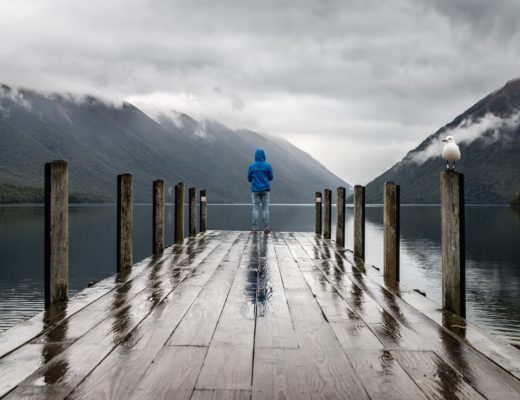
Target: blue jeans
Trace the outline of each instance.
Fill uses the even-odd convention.
[[[263,213],[262,212],[263,221],[263,225],[264,229],[269,229],[270,225],[269,224],[269,213],[270,191],[264,191],[262,192],[252,192],[252,203],[253,207],[252,216],[252,229],[258,229],[258,220],[260,208],[260,205],[262,205]]]

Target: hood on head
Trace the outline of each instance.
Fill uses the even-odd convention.
[[[255,153],[255,161],[265,161],[265,153],[263,149],[257,149]]]

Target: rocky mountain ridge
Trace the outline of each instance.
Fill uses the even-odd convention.
[[[272,203],[308,203],[313,201],[314,192],[325,187],[349,186],[311,156],[285,140],[264,135],[248,130],[233,130],[215,121],[197,121],[185,114],[173,113],[153,119],[128,102],[117,106],[91,96],[77,97],[59,94],[49,95],[29,90],[16,90],[4,85],[0,89],[0,203],[41,201],[44,163],[56,159],[64,159],[69,162],[71,191],[79,202],[115,201],[116,175],[126,172],[134,174],[134,196],[136,202],[150,202],[152,180],[165,179],[168,201],[172,201],[172,187],[182,180],[187,187],[194,186],[207,189],[210,200],[217,203],[242,203],[250,201],[249,185],[246,179],[247,167],[252,162],[255,148],[264,148],[275,172],[272,190]]]
[[[401,202],[412,204],[439,204],[439,174],[445,167],[445,162],[441,159],[442,139],[448,135],[454,135],[463,154],[455,169],[465,174],[465,196],[467,204],[508,204],[514,193],[520,191],[520,79],[510,81],[503,87],[486,96],[463,113],[428,137],[414,149],[409,152],[401,161],[373,180],[366,187],[366,202],[371,203],[382,204],[384,181],[395,181],[401,185]]]

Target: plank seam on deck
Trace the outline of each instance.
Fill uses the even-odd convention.
[[[314,300],[316,304],[319,308],[324,319],[330,327],[330,322],[327,317],[317,299],[314,295],[312,287],[310,286],[303,273],[298,262],[298,260],[291,247],[287,241],[287,233],[282,236],[285,242],[287,247],[293,256],[295,262],[299,272],[303,280],[306,284],[309,291],[313,294]],[[341,345],[338,340],[338,344],[346,358],[353,372],[357,378],[359,384],[363,389],[367,397],[367,398],[371,398],[366,387],[348,356]],[[330,328],[333,333],[337,341],[336,335],[331,326]],[[311,257],[308,259],[312,261]],[[296,242],[298,241],[294,238]]]
[[[170,291],[166,293],[158,303],[150,310],[148,312],[130,331],[115,344],[112,347],[106,355],[93,367],[91,371],[80,380],[74,388],[78,386],[92,371],[96,369],[103,360],[111,354],[113,350],[119,346],[125,339],[129,335],[138,327],[140,323],[145,320],[162,301],[169,295],[184,281],[190,276],[191,276],[196,267],[174,286]],[[3,396],[7,396],[14,391],[20,386],[31,386],[30,384],[24,385],[24,382],[28,381],[32,376],[38,376],[39,373],[46,368],[60,357],[63,352],[54,357],[47,363],[28,375],[25,379],[23,379],[16,384],[12,389],[1,395]],[[107,316],[95,326],[90,329],[74,342],[69,344],[63,351],[65,351],[87,335],[92,330],[106,319],[110,318],[110,316]],[[143,271],[136,276],[123,283],[119,287],[120,287],[132,280],[140,278],[143,279],[146,275],[148,273],[152,270],[146,266]],[[220,243],[216,242],[218,243],[214,246],[213,246],[206,256],[198,263],[200,263],[213,252],[217,248]],[[186,257],[179,258],[173,265],[174,266],[179,264],[187,259],[191,255],[187,254]],[[147,287],[144,287],[137,293],[131,298],[133,298],[137,296],[147,290]],[[164,259],[163,257],[161,262],[168,260],[168,255]],[[178,248],[182,250],[185,247],[179,245]],[[115,286],[109,293],[116,289],[118,289]],[[194,239],[203,239],[201,237]],[[159,264],[154,264],[156,267]],[[168,271],[163,271],[164,274]],[[212,237],[217,235],[211,235]]]
[[[454,368],[450,366],[433,350],[412,350],[404,348],[405,349],[393,349],[385,350],[392,352],[390,353],[399,352],[406,353],[415,352],[419,353],[430,352],[436,355],[444,363],[460,378],[467,382],[470,387],[485,398],[485,396],[472,385],[465,376],[461,374]],[[340,290],[338,290],[336,286],[316,263],[311,256],[312,256],[295,236],[294,233],[289,234],[296,240],[301,247],[309,256],[309,258],[315,267],[327,281],[345,301],[350,307],[350,303],[344,297]],[[397,358],[396,361],[404,372],[418,389],[426,396],[428,395],[415,378],[411,375],[409,370]],[[332,263],[335,269],[338,269],[337,263],[333,261],[331,257],[325,256],[320,248],[320,255],[325,257],[324,259]],[[383,345],[385,345],[380,339],[378,335],[373,330],[372,324],[366,324],[367,326]],[[344,274],[342,270],[341,272],[354,284],[359,287],[359,284],[354,281],[348,274]],[[343,350],[349,361],[352,364],[351,358],[344,348]],[[373,296],[370,296],[379,306],[385,309]],[[363,292],[370,295],[369,291],[360,287]],[[347,260],[351,266],[357,269],[357,267],[353,265]],[[396,320],[399,324],[403,321]],[[331,247],[326,243],[325,243],[329,249]],[[395,318],[391,312],[392,317]]]
[[[181,349],[194,348],[206,349],[204,357],[206,358],[208,346],[186,345],[175,345],[167,346],[167,343],[170,341],[176,330],[182,322],[184,318],[205,288],[212,279],[222,263],[225,263],[227,258],[232,250],[240,241],[240,233],[231,231],[228,234],[235,234],[235,238],[227,250],[210,274],[203,285],[198,290],[189,305],[185,308],[184,313],[180,316],[176,325],[172,329],[170,333],[156,352],[151,361],[146,367],[140,376],[136,384],[138,393],[140,391],[144,391],[141,386],[145,379],[149,370],[156,367],[156,362],[162,355],[166,351],[171,351],[171,349],[177,348]],[[195,378],[195,382],[196,382],[204,363],[202,362]],[[204,262],[202,260],[200,264]],[[80,386],[78,385],[76,389]]]
[[[504,357],[502,353],[487,353],[483,350],[451,330],[446,328],[440,324],[430,316],[419,310],[413,305],[399,295],[399,293],[386,286],[383,282],[379,282],[375,280],[368,274],[364,271],[360,270],[358,266],[351,260],[338,250],[338,245],[332,242],[330,244],[334,246],[333,248],[336,254],[337,254],[359,272],[366,276],[369,281],[383,289],[391,295],[395,296],[400,302],[410,309],[417,313],[428,323],[444,331],[458,341],[465,344],[478,353],[483,357],[507,372],[520,381],[520,368],[511,366],[506,366],[503,362],[496,357]],[[456,316],[457,318],[461,318],[467,326],[481,334],[486,336],[486,339],[490,340],[500,346],[502,351],[509,351],[514,352],[520,355],[519,350],[507,343],[502,343],[501,339],[490,334],[480,328],[469,323],[466,319]],[[426,297],[425,300],[434,305],[442,312],[446,312],[441,309],[441,307]],[[411,290],[399,289],[403,292],[411,292]],[[506,358],[505,361],[510,363],[512,361]],[[516,361],[520,364],[520,358]],[[352,251],[344,248],[348,252]]]
[[[195,238],[191,237],[185,239],[185,243],[181,244],[174,244],[166,249],[160,258],[155,259],[151,256],[144,259],[133,265],[132,272],[135,274],[130,273],[123,281],[115,282],[110,282],[119,276],[125,275],[113,275],[101,280],[94,285],[79,292],[69,300],[69,305],[74,301],[76,296],[91,288],[95,290],[97,285],[112,283],[111,287],[107,289],[89,302],[79,306],[79,308],[72,313],[67,315],[63,318],[51,324],[47,327],[29,336],[23,341],[12,347],[3,350],[0,354],[0,359],[10,354],[26,344],[34,340],[38,337],[48,332],[65,321],[100,299],[109,294],[114,290],[126,284],[130,281],[141,277],[146,274],[147,269],[155,266],[174,254],[174,250],[184,250],[184,247],[195,239],[199,239],[208,236],[215,236],[217,231],[206,232]],[[25,324],[29,324],[33,319],[42,318],[46,311],[41,311],[36,315],[25,321],[1,333],[0,334],[0,342],[3,338],[7,338],[12,334],[11,329],[17,329]]]
[[[364,276],[368,281],[386,291],[391,297],[395,298],[408,308],[408,311],[413,313],[417,316],[425,321],[428,325],[433,326],[445,333],[464,346],[470,351],[474,351],[477,356],[481,357],[483,362],[489,362],[508,375],[512,381],[519,385],[519,380],[509,370],[499,365],[491,359],[480,352],[472,346],[465,342],[455,335],[429,318],[409,304],[383,285],[371,279],[345,256],[337,251],[337,244],[332,250],[344,260],[348,262],[350,266]],[[379,302],[378,297],[373,295],[369,287],[364,288],[360,288],[391,315],[395,318],[395,312]],[[435,351],[434,351],[437,356],[453,369],[457,373],[456,365],[453,365],[452,360],[443,357]],[[483,388],[479,388],[479,381],[472,382],[464,375],[464,380],[468,382],[475,390],[481,393]],[[335,266],[333,267],[341,272],[336,262],[329,257],[325,258]],[[329,248],[332,248],[325,240],[318,238],[314,238]],[[349,275],[349,279],[355,284],[359,286],[358,278],[354,276],[353,280]],[[323,271],[321,272],[329,282],[334,285]],[[369,323],[369,329],[373,330]],[[324,256],[322,250],[320,255]],[[513,386],[508,387],[514,390]],[[315,260],[312,264],[316,265]],[[416,330],[412,328],[413,332]]]
[[[0,397],[57,396],[77,399],[99,393],[89,391],[98,384],[108,386],[99,389],[104,395],[125,392],[122,383],[129,382],[136,392],[131,398],[183,389],[179,396],[192,397],[236,395],[245,398],[267,397],[274,394],[305,398],[340,395],[344,398],[378,398],[390,389],[389,400],[401,393],[438,397],[447,395],[477,398],[513,397],[520,392],[520,382],[512,372],[409,303],[396,292],[367,273],[330,239],[326,241],[309,233],[294,232],[253,235],[235,231],[209,233],[202,249],[179,246],[180,254],[170,254],[153,264],[144,263],[141,271],[22,344],[15,351],[82,312],[86,318],[106,303],[102,298],[131,282],[135,282],[111,300],[116,311],[128,307],[131,323],[119,329],[110,326],[111,318],[122,318],[112,309],[103,312],[103,319],[93,327],[82,331],[85,325],[76,320],[69,323],[81,335],[71,334],[63,338],[65,347],[34,371],[15,381],[16,385]],[[205,343],[210,336],[208,345],[167,345],[197,302],[211,302],[216,292],[221,305],[218,317],[203,325],[186,322],[186,327],[214,327],[210,334],[184,343]],[[36,382],[56,372],[63,361],[81,365],[65,373],[65,378],[38,386]],[[354,331],[371,345],[378,342],[383,349],[356,348],[356,340],[345,340]],[[169,358],[176,355],[187,363],[175,366],[175,382],[168,382]],[[387,352],[392,366],[389,375],[385,375],[385,364],[373,357]],[[99,338],[103,340],[86,359],[77,357]],[[294,333],[297,347],[279,340],[287,337],[291,328]],[[235,361],[224,373],[219,375],[223,360]],[[195,318],[218,310],[216,305],[199,314],[192,312]],[[248,384],[248,372],[241,374],[238,367],[246,365],[251,368]],[[363,326],[359,331],[342,328],[348,324]],[[123,369],[115,374],[104,375],[114,366]],[[53,344],[58,335],[46,338],[44,344]],[[174,293],[178,293],[166,308],[160,309]],[[37,355],[46,348],[33,347],[29,349]],[[287,320],[291,323],[276,325],[276,318]],[[227,385],[218,384],[219,376],[227,378]],[[227,293],[213,290],[226,284]],[[218,349],[207,363],[211,347]],[[98,307],[90,311],[84,311],[98,301]],[[262,302],[270,299],[269,308],[263,308]],[[391,391],[400,383],[404,384],[402,390]],[[281,291],[284,297],[267,297]],[[289,344],[285,347],[268,347],[280,343]],[[225,352],[242,353],[228,358]],[[265,340],[266,332],[277,339]],[[180,374],[185,364],[190,373]],[[205,367],[204,383],[198,387]],[[232,313],[255,311],[242,316]],[[237,331],[237,338],[225,337]],[[64,340],[68,337],[75,338],[70,344]],[[140,329],[144,334],[132,335]],[[0,367],[5,357],[0,355]],[[159,330],[153,329],[159,321]]]
[[[128,336],[144,322],[159,305],[161,303],[176,289],[184,282],[186,282],[193,273],[204,260],[210,256],[222,243],[217,243],[211,250],[203,259],[198,262],[197,266],[194,267],[193,270],[174,286],[161,300],[134,328],[125,335],[118,344],[114,346],[111,350],[89,373],[85,375],[83,379],[77,383],[77,384],[70,392],[67,397],[71,395],[82,383],[86,381],[91,374],[101,365]],[[141,378],[146,375],[146,372],[151,365],[153,365],[153,360],[151,364],[147,366],[147,367],[141,376]],[[188,256],[177,263],[178,264],[183,261],[190,256]],[[173,331],[176,329],[174,327]],[[209,279],[211,276],[207,278]]]

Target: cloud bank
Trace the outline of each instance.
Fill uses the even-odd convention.
[[[443,131],[440,135],[433,139],[429,145],[423,150],[415,152],[411,152],[407,155],[406,160],[417,164],[421,164],[432,158],[440,156],[443,146],[442,140],[448,136],[453,136],[458,144],[470,144],[476,140],[481,139],[484,145],[490,145],[500,140],[508,139],[504,136],[504,132],[510,131],[520,126],[520,111],[505,118],[499,117],[491,113],[488,113],[478,120],[469,119],[465,119],[456,127]]]

